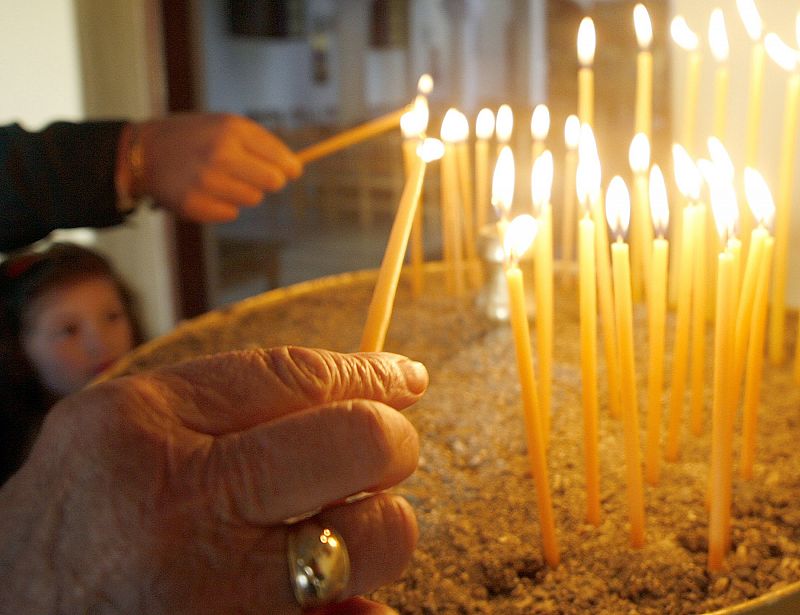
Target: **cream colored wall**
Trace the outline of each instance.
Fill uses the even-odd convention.
[[[711,130],[713,90],[715,63],[708,49],[708,17],[716,6],[723,8],[731,50],[730,61],[730,89],[728,104],[726,145],[740,173],[744,164],[745,132],[751,44],[737,11],[735,0],[672,0],[672,14],[684,16],[692,29],[700,36],[703,47],[702,74],[697,120],[696,143],[703,145]],[[784,116],[784,100],[787,74],[767,58],[765,73],[758,166],[777,198],[778,170]],[[799,7],[797,3],[784,0],[755,0],[764,21],[765,32],[774,31],[787,43],[797,47],[795,37],[795,18]],[[800,180],[795,179],[792,203],[791,239],[789,243],[787,293],[787,302],[794,307],[800,306],[800,274],[790,264],[800,262]],[[678,139],[683,111],[683,96],[687,54],[673,44],[671,56],[674,67],[672,104],[675,116],[674,133]],[[795,163],[795,178],[800,177],[800,155]]]
[[[15,2],[3,2],[3,18],[0,22],[0,80],[3,84],[3,93],[0,97],[0,123],[19,122],[33,130],[57,119],[79,120],[83,118],[114,117],[142,118],[159,111],[161,86],[158,72],[150,68],[159,65],[158,50],[154,53],[150,40],[161,41],[154,31],[155,0],[30,0]],[[151,336],[166,332],[174,326],[176,312],[170,244],[164,214],[141,210],[122,228],[78,235],[81,239],[96,242],[97,247],[108,254],[139,296],[145,329]]]

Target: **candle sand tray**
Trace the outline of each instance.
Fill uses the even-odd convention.
[[[552,426],[547,462],[562,564],[552,570],[543,561],[533,482],[526,452],[522,407],[510,325],[491,323],[475,310],[473,294],[457,299],[446,294],[439,264],[428,265],[425,296],[412,300],[406,278],[401,280],[385,348],[425,362],[431,375],[428,395],[405,413],[420,433],[421,457],[417,473],[395,489],[415,506],[421,538],[413,562],[402,579],[374,594],[404,614],[667,613],[800,613],[800,386],[792,382],[790,367],[765,367],[754,480],[745,482],[735,476],[732,515],[733,544],[723,573],[710,573],[706,570],[708,518],[705,501],[708,472],[713,342],[713,327],[707,333],[705,435],[695,438],[685,426],[679,463],[664,463],[659,486],[645,485],[646,545],[638,550],[630,548],[622,424],[609,416],[603,356],[599,355],[601,526],[586,525],[577,293],[560,290],[556,293]],[[357,348],[376,272],[361,272],[326,278],[267,293],[185,323],[174,332],[142,346],[113,369],[118,375],[225,350],[292,344],[350,352]],[[647,341],[644,304],[635,306],[635,341],[641,437],[644,443]],[[671,368],[673,313],[667,323],[665,367]],[[666,430],[669,377],[667,373],[663,416]],[[734,453],[740,452],[738,419]],[[792,316],[788,330],[797,328]]]

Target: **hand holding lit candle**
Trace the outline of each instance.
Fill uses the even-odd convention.
[[[545,561],[552,567],[557,567],[560,558],[556,535],[546,460],[544,438],[540,413],[523,286],[522,273],[518,265],[520,257],[528,248],[536,235],[537,223],[531,215],[522,215],[511,221],[507,227],[504,242],[507,260],[506,277],[508,286],[512,327],[523,401],[528,455],[535,484],[538,510],[542,535],[542,545]],[[498,163],[494,178],[501,174],[506,177],[507,170]]]
[[[663,174],[657,164],[650,169],[649,192],[655,238],[652,242],[652,255],[649,273],[648,299],[649,349],[648,380],[647,435],[645,465],[645,475],[649,483],[655,485],[660,479],[662,397],[664,372],[663,360],[667,298],[667,274],[669,245],[667,238],[669,211],[666,187]]]
[[[611,246],[613,266],[616,327],[620,359],[622,412],[624,433],[626,474],[631,537],[631,545],[636,548],[643,546],[645,539],[645,522],[641,459],[639,436],[632,310],[631,287],[628,245],[623,240],[629,224],[631,211],[628,189],[620,176],[614,176],[609,185],[606,200],[606,214],[615,239]]]
[[[594,77],[593,66],[596,44],[596,34],[593,20],[589,17],[584,17],[580,24],[577,39],[577,51],[579,63],[578,80],[578,116],[582,124],[594,125]]]
[[[635,108],[635,133],[644,133],[649,139],[652,135],[653,58],[650,49],[653,36],[652,26],[649,14],[645,6],[640,3],[635,5],[633,12],[635,31],[639,49],[637,57],[637,74]]]
[[[417,203],[418,203],[427,164],[443,156],[443,147],[441,142],[435,139],[426,139],[419,145],[417,167],[410,173],[404,188],[378,275],[369,308],[359,350],[373,352],[382,350],[390,319],[397,286]]]

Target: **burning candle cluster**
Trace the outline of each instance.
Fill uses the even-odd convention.
[[[697,438],[710,429],[708,492],[708,569],[721,570],[730,545],[736,423],[741,425],[740,475],[743,480],[753,479],[759,399],[765,351],[774,363],[782,362],[788,235],[800,76],[800,52],[764,30],[753,0],[736,2],[753,42],[748,111],[746,166],[738,173],[724,146],[728,95],[728,43],[723,12],[716,8],[709,17],[708,41],[715,61],[713,128],[703,155],[694,155],[701,41],[682,16],[675,17],[670,28],[674,42],[688,53],[683,118],[671,159],[676,189],[670,193],[660,164],[651,155],[653,88],[652,25],[645,5],[637,4],[632,15],[638,44],[634,133],[629,152],[631,188],[621,176],[612,177],[603,193],[601,163],[594,130],[594,59],[597,35],[591,18],[582,20],[577,37],[578,75],[576,114],[568,116],[564,129],[566,155],[561,168],[566,188],[557,207],[561,224],[560,261],[555,261],[552,186],[557,166],[549,149],[550,115],[546,105],[537,105],[531,115],[530,203],[515,201],[515,159],[511,143],[514,121],[510,106],[480,110],[475,120],[475,139],[470,139],[467,115],[451,107],[442,120],[440,139],[427,138],[429,78],[421,79],[417,99],[401,118],[407,178],[365,322],[361,351],[382,350],[409,236],[413,295],[423,293],[420,200],[427,164],[439,158],[442,257],[447,291],[457,298],[480,285],[475,239],[493,210],[496,231],[505,252],[505,272],[531,471],[535,484],[544,560],[555,568],[560,560],[547,467],[551,413],[552,360],[554,339],[554,277],[560,271],[567,286],[577,268],[587,522],[599,527],[601,519],[598,425],[602,408],[622,424],[625,445],[618,463],[625,471],[631,547],[646,543],[645,488],[660,482],[663,462],[679,462],[684,431]],[[777,204],[755,163],[765,56],[789,72]],[[641,430],[633,324],[635,305],[646,301],[648,347],[644,423]],[[536,344],[531,340],[524,284],[534,285]],[[713,365],[710,425],[706,414],[705,365]],[[607,399],[598,399],[598,355],[604,357]],[[672,365],[665,365],[666,328],[674,325]],[[705,356],[708,330],[713,330],[713,356]],[[800,349],[794,370],[800,383]]]

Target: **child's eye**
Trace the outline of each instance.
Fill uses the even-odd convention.
[[[76,336],[79,332],[79,325],[76,323],[66,323],[56,328],[54,336],[58,338],[66,338]]]

